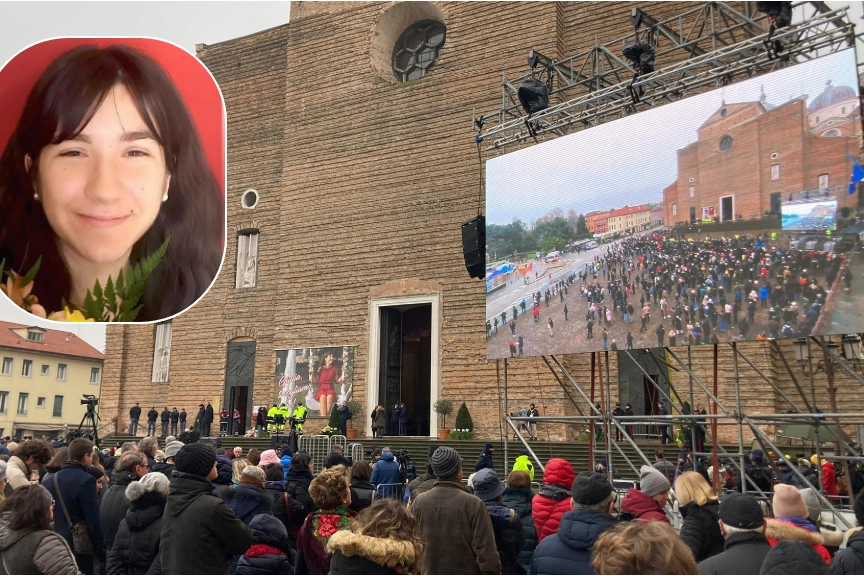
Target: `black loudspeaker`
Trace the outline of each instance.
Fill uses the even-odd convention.
[[[462,224],[462,238],[463,252],[466,268],[471,278],[485,278],[485,216],[479,214],[476,218]]]
[[[214,448],[218,455],[220,450],[222,446],[221,438],[217,437],[213,438],[201,438],[200,441],[202,443],[207,444]]]

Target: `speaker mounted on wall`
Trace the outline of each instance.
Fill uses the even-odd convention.
[[[479,215],[475,218],[462,224],[462,238],[463,252],[466,268],[471,278],[485,278],[485,216]]]

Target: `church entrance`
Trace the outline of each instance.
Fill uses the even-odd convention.
[[[238,435],[243,437],[251,422],[251,392],[254,381],[255,353],[256,344],[254,340],[248,339],[235,339],[228,343],[226,365],[226,378],[225,382],[223,406],[229,415],[227,428],[223,430],[220,425],[220,433],[225,433],[230,436]],[[235,423],[233,415],[236,409],[240,414],[240,421],[239,428]],[[219,423],[214,421],[214,428]]]
[[[734,195],[720,197],[720,222],[735,221],[734,202]]]
[[[367,393],[368,414],[376,404],[384,407],[386,414],[385,435],[429,436],[437,434],[437,422],[432,411],[432,405],[437,398],[437,340],[438,336],[437,315],[437,297],[424,296],[386,299],[373,303],[371,327],[372,352],[370,356],[369,377],[369,389]],[[404,410],[403,423],[398,422],[402,406]],[[367,433],[371,435],[371,422],[367,426]]]

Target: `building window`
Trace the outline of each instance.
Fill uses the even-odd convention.
[[[93,384],[98,384],[99,380],[100,369],[95,367],[93,367],[92,369],[91,367],[90,383]]]
[[[44,333],[33,331],[27,331],[27,340],[34,342],[43,342]]]
[[[2,375],[12,376],[13,367],[13,359],[8,357],[4,357],[3,361],[2,370]]]
[[[52,417],[58,417],[56,418],[62,417],[63,396],[55,395],[54,398]]]
[[[46,406],[46,397],[38,397],[37,400],[37,408],[45,408]]]
[[[818,178],[818,184],[819,190],[827,190],[829,187],[829,174],[820,174]]]
[[[721,137],[719,145],[720,150],[724,152],[728,151],[733,147],[734,141],[732,137],[728,135]]]
[[[57,380],[61,381],[65,381],[66,379],[67,365],[65,364],[58,364],[57,376]]]
[[[30,378],[32,374],[32,360],[25,359],[23,360],[22,371],[21,376]]]
[[[172,332],[172,323],[169,319],[169,321],[157,324],[156,329],[154,348],[154,353],[151,382],[168,382],[170,359],[170,351]]]
[[[0,413],[5,414],[8,412],[8,402],[9,392],[0,392]]]
[[[842,107],[841,108],[841,112],[839,113],[844,114],[845,114],[846,107],[844,106]]]
[[[42,364],[44,365],[41,365],[41,376],[48,376],[50,372],[50,366],[46,364]]]
[[[771,180],[779,180],[780,178],[780,165],[778,164],[772,164],[771,167]]]
[[[828,130],[821,135],[824,137],[838,137],[842,135],[840,130],[835,128],[833,128]]]
[[[695,197],[695,186],[689,186],[689,197],[691,198]]]
[[[28,410],[29,398],[29,393],[19,393],[17,412],[18,415],[26,415]]]
[[[249,189],[244,192],[242,196],[241,204],[243,209],[253,209],[256,207],[259,200],[259,195],[257,191],[253,189]]]
[[[437,60],[444,43],[446,34],[446,27],[441,23],[434,20],[424,20],[409,27],[401,36],[394,47],[392,59],[393,71],[398,81],[405,82],[422,78]]]
[[[678,204],[674,203],[672,205],[672,214],[673,216],[677,216],[677,205]]]
[[[251,288],[256,286],[257,280],[257,261],[259,234],[257,231],[242,232],[238,237],[237,264],[235,288]]]

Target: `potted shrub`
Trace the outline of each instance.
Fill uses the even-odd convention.
[[[453,406],[451,400],[441,399],[436,402],[433,406],[434,411],[442,417],[442,425],[439,429],[438,436],[440,440],[444,440],[448,438],[450,433],[450,430],[446,428],[446,417],[452,413]]]
[[[347,403],[347,407],[349,411],[349,422],[353,423],[353,417],[356,415],[361,413],[362,409],[362,405],[358,402],[354,400],[349,400]],[[353,426],[346,429],[347,435],[345,436],[349,439],[356,439],[358,432]]]
[[[465,402],[463,402],[460,407],[457,413],[455,427],[449,438],[457,440],[469,440],[473,438],[473,422]]]

